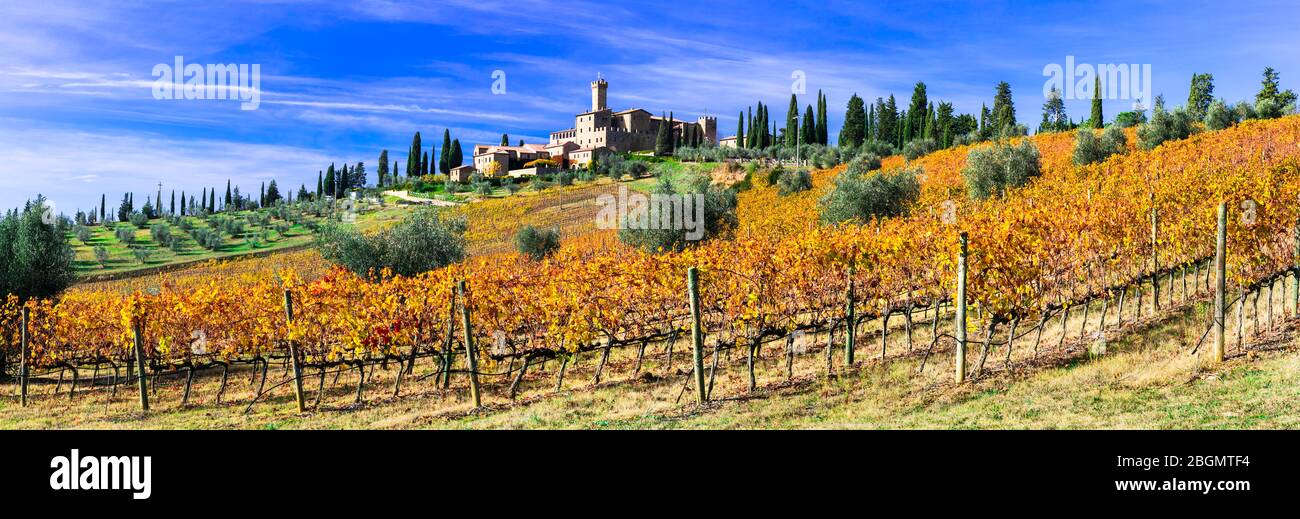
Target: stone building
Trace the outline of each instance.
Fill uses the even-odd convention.
[[[575,115],[575,123],[572,128],[551,132],[547,145],[500,146],[476,145],[473,154],[474,167],[482,173],[492,163],[501,163],[499,175],[506,175],[510,170],[522,168],[523,164],[539,158],[551,158],[563,167],[572,168],[582,167],[607,152],[623,153],[654,150],[659,127],[669,123],[667,118],[655,115],[644,109],[636,108],[615,112],[607,106],[608,83],[602,78],[591,83],[591,110]],[[706,142],[717,143],[716,117],[702,116],[693,121],[672,120],[672,129],[688,141],[698,138]]]

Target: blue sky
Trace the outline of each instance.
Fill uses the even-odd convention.
[[[283,187],[314,184],[317,172],[331,162],[366,162],[372,178],[380,149],[400,160],[417,129],[430,144],[447,128],[466,145],[498,141],[501,133],[539,143],[550,131],[572,127],[572,115],[589,107],[589,82],[599,73],[610,82],[610,105],[616,109],[638,107],[688,118],[707,113],[718,117],[720,134],[733,135],[738,111],[760,99],[772,106],[776,118],[785,114],[794,70],[806,73],[808,94],[799,105],[811,104],[818,88],[828,94],[833,141],[849,96],[855,92],[869,99],[894,93],[904,106],[916,80],[927,82],[930,98],[952,101],[959,112],[977,112],[1002,79],[1012,84],[1019,120],[1033,128],[1041,117],[1045,66],[1074,56],[1078,63],[1151,64],[1152,89],[1174,104],[1183,104],[1192,72],[1214,73],[1217,96],[1233,101],[1253,97],[1265,65],[1280,70],[1284,88],[1300,88],[1300,57],[1294,25],[1300,7],[1283,2],[863,2],[831,1],[737,2],[540,2],[531,0],[349,1],[108,2],[41,0],[0,4],[0,207],[12,207],[41,192],[67,213],[96,204],[104,191],[112,202],[131,189],[139,203],[162,182],[164,193],[224,185],[228,177],[248,191],[273,178]],[[246,112],[234,101],[158,101],[152,95],[153,67],[180,55],[189,63],[260,64],[260,108]],[[506,94],[492,95],[494,70],[506,73]],[[1075,120],[1087,115],[1088,101],[1066,103]],[[1107,101],[1107,117],[1130,107],[1131,100]]]

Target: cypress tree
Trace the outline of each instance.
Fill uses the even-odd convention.
[[[953,109],[952,103],[948,102],[940,102],[937,111],[936,119],[938,130],[938,140],[940,147],[945,148],[950,147],[952,143]]]
[[[350,179],[352,189],[353,188],[359,190],[365,189],[367,182],[364,162],[359,162],[353,167]]]
[[[318,198],[324,193],[324,188],[323,175],[318,169],[318,180],[317,187],[315,193],[315,197]]]
[[[745,147],[745,115],[743,111],[738,116],[738,126],[736,134],[736,143],[738,147]]]
[[[232,204],[233,200],[232,198],[231,181],[228,179],[224,201],[224,207],[228,210]]]
[[[755,106],[750,126],[750,135],[749,139],[750,143],[750,148],[759,148],[761,143],[760,141],[763,131],[763,124],[761,120],[761,115],[762,103],[760,102]]]
[[[818,96],[817,117],[816,121],[818,136],[818,142],[823,145],[828,145],[827,101],[825,95],[819,90]]]
[[[876,109],[876,127],[877,140],[889,143],[896,143],[899,132],[900,121],[900,117],[897,110],[896,98],[891,94],[887,101],[878,98]]]
[[[925,119],[925,127],[923,133],[923,137],[926,139],[935,139],[936,135],[936,123],[937,125],[935,110],[933,103],[931,102],[928,106]]]
[[[674,114],[670,110],[669,115],[669,128],[672,135],[676,136],[680,135],[676,131]],[[676,145],[676,141],[670,139],[672,146],[669,151],[670,156],[675,153]]]
[[[216,213],[216,191],[214,187],[209,193],[209,206],[208,213]]]
[[[389,172],[388,167],[388,153],[386,149],[381,151],[379,159],[379,163],[377,171],[377,186],[383,188],[387,182],[387,177]]]
[[[463,165],[463,149],[458,139],[453,139],[451,157],[449,163],[449,170]]]
[[[206,205],[208,197],[207,193],[207,189],[206,187],[202,189],[202,194],[199,200],[201,205],[200,207],[202,207]]]
[[[180,215],[184,217],[187,213],[187,200],[186,195],[184,189],[181,194],[181,200]]]
[[[1003,81],[998,84],[997,88],[992,112],[994,127],[994,132],[999,132],[1006,128],[1012,128],[1017,125],[1015,112],[1010,85],[1007,82]]]
[[[671,138],[668,120],[661,115],[660,122],[656,136],[655,151],[655,156],[668,156],[671,152]]]
[[[273,205],[281,199],[281,198],[276,181],[272,179],[266,189],[264,197],[266,206]]]
[[[923,136],[928,103],[926,85],[922,82],[918,81],[915,85],[910,104],[907,111],[906,126],[904,130],[904,142]]]
[[[822,138],[822,146],[829,146],[831,143],[831,124],[829,124],[829,107],[831,107],[831,100],[824,93],[822,96],[822,116],[818,125],[819,137]]]
[[[335,166],[332,162],[327,169],[325,174],[322,196],[328,195],[333,197],[336,193],[336,179]]]
[[[1093,128],[1103,128],[1103,115],[1101,87],[1100,77],[1095,78],[1094,91],[1094,96],[1092,102],[1090,124]]]
[[[105,220],[106,216],[106,194],[101,194],[100,217],[101,222]]]
[[[785,132],[785,145],[789,147],[795,146],[798,144],[796,132],[796,128],[799,123],[799,111],[797,105],[797,96],[792,93],[787,113]]]
[[[442,146],[439,163],[439,172],[443,174],[449,173],[451,166],[451,139],[449,129],[444,129],[444,132]]]
[[[347,163],[345,163],[342,168],[340,173],[339,178],[336,182],[336,196],[340,197],[344,195],[351,184],[351,180],[349,178],[349,167]]]
[[[394,178],[390,182],[394,184],[399,180],[397,172],[398,170],[398,162],[395,160],[391,171]]]
[[[422,160],[421,175],[430,175],[432,165],[431,165],[429,156],[429,152],[425,151],[423,155]]]
[[[509,139],[508,134],[503,133],[502,136],[500,146],[509,146]]]
[[[759,113],[757,106],[749,108],[749,121],[747,125],[748,131],[746,148],[757,148],[759,135],[761,134],[761,130],[759,130],[759,124],[760,122],[758,117]]]
[[[421,160],[422,151],[421,146],[420,133],[417,131],[414,136],[413,141],[408,156],[406,174],[408,178],[420,176]]]
[[[169,215],[176,215],[176,199],[175,192],[176,191],[172,190],[170,196]]]
[[[1213,74],[1198,74],[1194,73],[1191,82],[1187,107],[1190,112],[1198,119],[1204,119],[1209,107],[1213,101]]]
[[[848,102],[844,121],[839,138],[839,143],[841,147],[845,147],[850,146],[854,147],[861,146],[864,142],[864,133],[866,126],[866,114],[863,101],[855,92]]]
[[[875,104],[867,106],[867,113],[864,130],[864,142],[870,142],[878,139],[876,132],[878,128],[876,106]]]
[[[800,145],[817,143],[818,136],[818,132],[816,128],[816,117],[812,105],[807,105],[802,126],[799,136],[799,141]]]

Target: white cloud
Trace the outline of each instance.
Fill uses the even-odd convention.
[[[154,134],[98,133],[56,128],[31,127],[32,121],[0,119],[0,155],[7,158],[0,162],[0,207],[15,207],[39,193],[54,201],[61,210],[68,212],[98,204],[101,192],[111,200],[119,200],[123,192],[134,191],[141,199],[155,192],[161,182],[165,197],[173,190],[198,193],[204,187],[223,188],[227,179],[249,191],[256,190],[261,183],[275,178],[285,189],[316,180],[313,172],[332,162],[367,160],[310,148],[201,139],[182,140]]]

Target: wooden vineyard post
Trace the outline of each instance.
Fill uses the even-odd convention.
[[[1297,221],[1295,232],[1295,244],[1294,249],[1295,257],[1292,275],[1293,281],[1291,292],[1292,307],[1293,315],[1300,316],[1300,221]]]
[[[20,382],[21,406],[26,407],[28,398],[28,378],[29,334],[28,330],[29,322],[29,308],[23,307],[21,314],[21,328],[20,368],[19,372]]]
[[[1214,331],[1214,345],[1213,354],[1215,362],[1223,362],[1225,354],[1225,305],[1226,279],[1226,203],[1222,203],[1218,206],[1215,263],[1216,281],[1215,288],[1213,325]]]
[[[472,337],[471,312],[468,295],[466,291],[466,282],[461,279],[456,287],[461,300],[462,310],[462,321],[464,332],[465,351],[467,356],[467,368],[469,372],[471,394],[473,403],[475,408],[481,407],[481,396],[477,371],[477,364],[476,349]]]
[[[294,387],[297,409],[300,414],[305,412],[305,406],[302,383],[302,373],[297,349],[293,339],[287,341],[294,379]],[[292,293],[288,290],[284,290],[284,306],[288,325],[291,327],[294,319],[293,304]]]
[[[966,341],[967,337],[966,306],[967,259],[968,251],[968,234],[963,231],[960,235],[960,250],[957,267],[957,290],[955,299],[956,307],[954,321],[954,330],[956,338],[955,357],[955,382],[959,384],[964,383],[966,376]]]
[[[141,410],[147,412],[149,409],[147,379],[144,356],[144,352],[142,323],[137,322],[133,325],[134,345],[134,355],[138,377],[139,399]]]
[[[689,303],[692,319],[692,332],[693,366],[698,403],[703,404],[707,399],[704,376],[703,359],[703,342],[704,342],[699,299],[698,276],[698,271],[696,267],[689,267],[687,274]]]
[[[1160,307],[1159,267],[1157,250],[1158,232],[1158,214],[1154,202],[1154,193],[1151,198],[1152,202],[1151,217],[1151,242],[1152,250],[1151,254],[1152,268],[1152,313],[1153,317],[1159,311]],[[1170,289],[1172,292],[1172,284]]]
[[[846,337],[844,357],[844,367],[847,369],[851,368],[854,362],[854,355],[856,336],[855,286],[854,282],[855,270],[855,266],[851,263],[848,270],[848,280],[846,294]]]

